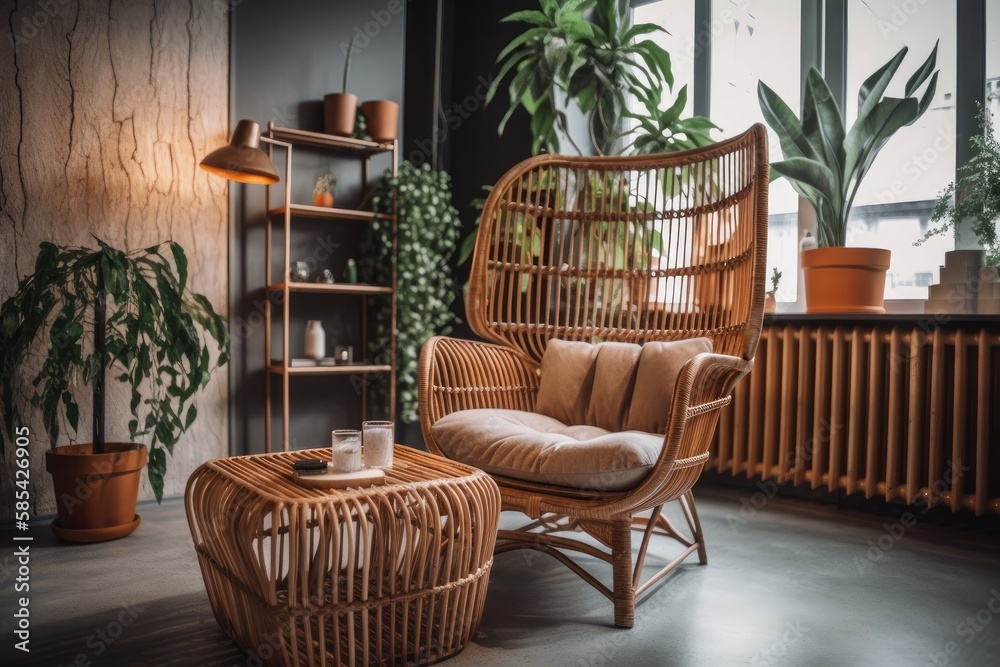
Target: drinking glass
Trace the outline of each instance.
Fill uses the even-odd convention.
[[[385,469],[392,468],[393,462],[394,434],[394,423],[387,421],[365,421],[363,425],[363,441],[365,465],[370,468],[381,468]]]
[[[332,434],[332,467],[334,472],[341,473],[355,472],[362,469],[361,431],[356,430],[334,430]]]

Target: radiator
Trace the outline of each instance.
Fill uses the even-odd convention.
[[[732,404],[723,411],[707,467],[722,473],[774,479],[784,482],[913,504],[1000,513],[1000,332],[996,322],[943,325],[936,322],[897,324],[825,323],[805,317],[803,322],[765,324],[752,373],[737,386]]]

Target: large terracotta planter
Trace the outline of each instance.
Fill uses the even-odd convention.
[[[142,471],[148,460],[147,448],[143,445],[108,443],[103,454],[93,454],[92,444],[70,445],[46,451],[46,469],[52,476],[57,504],[58,518],[52,525],[52,529],[61,539],[77,542],[95,542],[116,539],[128,535],[139,526],[140,517],[135,513],[138,489]]]
[[[336,93],[324,95],[324,116],[326,133],[343,136],[350,136],[354,133],[358,102],[358,97],[351,93]]]
[[[374,140],[380,142],[387,142],[395,140],[398,135],[399,104],[386,100],[364,101],[362,108],[366,121],[366,132]]]
[[[884,293],[886,272],[890,263],[890,251],[885,249],[868,248],[827,247],[801,251],[801,258],[805,287],[806,311],[810,313],[884,313]]]

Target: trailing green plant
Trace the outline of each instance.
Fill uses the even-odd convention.
[[[80,410],[74,390],[81,383],[103,393],[106,372],[131,389],[128,430],[131,441],[149,437],[148,477],[157,500],[161,500],[168,453],[198,416],[192,397],[207,384],[213,371],[229,361],[229,336],[225,318],[215,312],[207,298],[188,289],[188,261],[182,248],[172,241],[133,252],[120,251],[97,239],[98,249],[41,243],[33,274],[21,280],[15,293],[0,306],[0,410],[4,422],[0,442],[12,441],[16,428],[26,424],[26,409],[39,410],[51,447],[55,448],[64,422],[74,434],[78,431]],[[104,351],[95,342],[94,321],[90,315],[96,303],[108,301]],[[213,362],[207,339],[213,339],[219,351]]]
[[[844,117],[827,83],[816,68],[811,68],[807,76],[801,118],[797,118],[787,104],[761,80],[758,84],[758,98],[766,122],[778,135],[784,160],[771,163],[772,178],[786,177],[796,192],[812,203],[817,217],[817,241],[820,246],[846,246],[847,220],[859,187],[881,149],[899,129],[912,124],[926,112],[934,97],[938,76],[936,68],[937,42],[928,57],[907,80],[902,98],[883,97],[909,49],[904,47],[863,82],[859,91],[857,119],[849,131],[845,130]],[[927,85],[919,99],[914,95],[926,81]]]
[[[355,116],[355,128],[352,136],[357,139],[370,141],[372,138],[367,133],[367,119],[360,106],[359,107]]]
[[[450,308],[457,291],[448,265],[457,248],[461,225],[457,211],[452,204],[451,180],[447,172],[431,170],[427,163],[419,167],[406,160],[399,166],[398,175],[394,177],[387,171],[372,198],[373,208],[377,213],[390,214],[393,209],[393,196],[397,197],[397,220],[396,298],[397,302],[396,328],[397,398],[400,419],[405,422],[417,422],[417,384],[419,351],[424,341],[431,336],[449,333],[456,319]],[[393,220],[379,215],[373,222],[363,241],[363,258],[359,266],[367,282],[375,284],[391,284]],[[379,307],[373,314],[374,325],[373,348],[377,359],[388,359],[392,325],[387,308]],[[388,386],[381,383],[374,388],[387,405]]]
[[[930,220],[941,225],[931,229],[915,245],[920,245],[934,235],[940,235],[952,230],[958,238],[958,224],[967,219],[972,221],[972,230],[986,253],[986,263],[991,266],[1000,266],[1000,239],[997,234],[1000,223],[1000,145],[994,133],[991,112],[981,106],[978,118],[981,132],[971,137],[971,143],[975,150],[972,158],[958,170],[958,182],[952,182],[942,193],[936,203]]]

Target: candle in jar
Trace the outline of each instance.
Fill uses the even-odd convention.
[[[393,464],[394,430],[394,423],[385,421],[366,421],[363,425],[363,441],[365,466],[371,468],[391,468]]]
[[[356,430],[338,430],[332,432],[332,467],[334,472],[343,473],[354,472],[362,469],[361,433]]]

